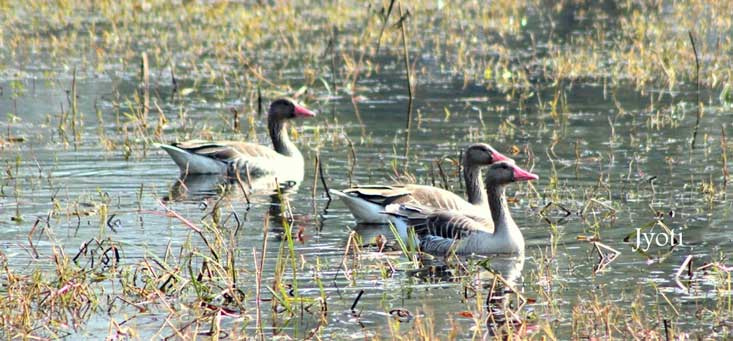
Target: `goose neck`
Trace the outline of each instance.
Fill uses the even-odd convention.
[[[478,206],[488,206],[488,200],[482,176],[481,170],[479,166],[469,161],[464,159],[464,169],[463,174],[466,187],[466,195],[469,203]]]
[[[270,137],[272,141],[274,150],[282,155],[291,157],[296,156],[302,156],[297,148],[291,140],[290,140],[288,132],[288,125],[283,119],[270,116],[268,119],[268,128]]]
[[[508,232],[512,230],[518,229],[510,214],[505,194],[505,185],[496,185],[488,184],[486,189],[488,196],[488,201],[495,228],[495,234],[500,234]]]

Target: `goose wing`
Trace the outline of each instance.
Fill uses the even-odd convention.
[[[368,185],[366,186],[360,186],[343,190],[343,192],[347,194],[381,206],[386,206],[397,201],[403,201],[411,195],[411,191],[404,186],[384,186],[376,185],[372,186]]]
[[[493,232],[493,224],[491,218],[452,210],[438,209],[432,209],[427,207],[407,204],[392,204],[387,206],[385,213],[399,218],[406,222],[409,226],[413,226],[418,236],[431,236],[449,239],[462,239],[481,232]]]
[[[215,142],[194,140],[172,144],[173,146],[194,154],[208,157],[225,162],[230,162],[240,158],[258,158],[273,159],[283,157],[272,149],[262,145],[251,143],[232,141],[227,141]]]
[[[411,193],[409,200],[398,201],[399,203],[410,204],[439,209],[463,211],[474,211],[474,206],[460,196],[450,191],[436,187],[423,185],[406,185],[405,189],[410,191]]]
[[[344,190],[343,192],[381,206],[386,206],[393,203],[417,205],[443,209],[458,210],[468,210],[474,207],[455,193],[446,190],[434,187],[422,185],[392,185],[388,186],[376,185],[368,185],[366,186],[360,186]]]

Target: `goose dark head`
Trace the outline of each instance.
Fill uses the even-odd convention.
[[[489,165],[496,162],[502,161],[506,161],[513,162],[512,160],[495,150],[494,148],[487,144],[483,143],[476,143],[472,144],[466,149],[464,159],[465,164],[482,165]]]
[[[512,162],[506,161],[500,161],[489,166],[486,175],[486,184],[496,184],[503,185],[519,181],[525,181],[536,180],[539,178],[537,175],[524,170]]]
[[[317,116],[315,112],[309,110],[290,99],[286,98],[281,98],[272,102],[268,113],[269,116],[274,119],[286,120],[301,117],[312,117]]]

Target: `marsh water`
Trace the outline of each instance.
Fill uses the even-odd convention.
[[[664,331],[656,321],[671,320],[674,329],[706,337],[729,327],[724,316],[710,317],[716,307],[729,305],[731,294],[723,276],[698,270],[691,280],[684,270],[681,287],[675,279],[681,264],[692,255],[691,270],[706,263],[727,260],[733,251],[731,205],[723,183],[721,128],[732,115],[718,100],[719,89],[703,89],[700,95],[705,107],[694,149],[690,146],[696,119],[697,90],[691,84],[671,91],[661,88],[639,89],[623,82],[611,85],[603,78],[553,84],[538,82],[526,100],[446,71],[424,51],[412,51],[418,69],[432,70],[417,75],[408,169],[418,183],[441,185],[462,194],[458,173],[461,148],[472,142],[486,142],[540,176],[537,181],[512,185],[508,190],[511,211],[527,242],[523,259],[489,259],[529,302],[520,311],[530,336],[548,322],[561,340],[571,337],[577,306],[601,301],[621,307],[636,306],[650,330]],[[21,64],[6,54],[0,100],[3,180],[0,195],[0,248],[10,268],[53,273],[55,247],[72,257],[89,240],[113,240],[120,250],[120,264],[129,266],[191,247],[205,253],[206,248],[188,226],[166,214],[165,205],[198,226],[211,217],[212,208],[218,203],[226,234],[234,233],[238,288],[244,291],[248,309],[238,318],[221,317],[226,328],[254,331],[256,273],[253,250],[259,255],[267,237],[262,285],[272,285],[278,256],[285,240],[280,215],[282,201],[268,193],[251,193],[247,200],[235,184],[225,195],[211,177],[188,179],[181,190],[178,170],[166,153],[148,142],[171,142],[188,138],[219,137],[269,143],[264,120],[236,90],[220,95],[217,84],[197,83],[197,74],[177,73],[178,88],[195,87],[193,93],[174,93],[167,70],[151,68],[151,85],[154,101],[167,118],[159,138],[137,136],[133,124],[121,130],[131,106],[118,98],[131,98],[140,91],[137,65],[111,65],[118,71],[99,74],[79,68],[75,81],[79,119],[77,140],[68,123],[64,132],[59,131],[61,112],[69,112],[72,70],[53,70],[57,76],[46,78],[48,56],[40,52]],[[405,308],[415,317],[430,318],[439,337],[475,338],[476,323],[465,311],[486,312],[485,304],[468,295],[466,287],[486,297],[493,281],[482,276],[486,271],[463,273],[439,258],[417,267],[396,247],[381,252],[372,240],[379,234],[393,238],[388,226],[358,226],[342,202],[329,200],[314,170],[315,155],[320,155],[325,183],[336,190],[354,184],[393,184],[396,170],[403,171],[407,99],[404,67],[394,48],[387,47],[372,61],[382,69],[362,77],[356,104],[344,87],[307,89],[306,106],[319,112],[317,118],[295,122],[296,140],[306,159],[306,179],[294,192],[285,194],[293,231],[300,231],[294,245],[298,267],[297,289],[302,297],[320,298],[319,277],[329,305],[321,336],[334,338],[389,337],[411,328],[415,319],[394,325],[392,311]],[[67,328],[72,337],[108,335],[111,321],[133,326],[140,337],[171,335],[166,309],[152,307],[142,312],[120,303],[112,313],[96,310],[82,326]],[[292,315],[274,311],[262,308],[265,334],[303,338],[319,325],[320,315],[308,312]],[[259,63],[282,72],[266,72],[272,83],[289,83],[296,89],[304,81],[298,62],[283,63],[275,53],[264,53]],[[660,220],[679,236],[680,246],[652,245],[646,253],[634,251],[637,228],[661,233]],[[590,237],[620,252],[617,258],[596,272],[599,260]],[[344,254],[353,230],[364,244],[357,256]],[[563,92],[557,116],[543,103],[555,97],[559,87]],[[112,280],[98,299],[105,301],[121,293]],[[242,108],[239,130],[233,130],[231,108]],[[530,15],[528,32],[543,32]],[[483,257],[463,259],[472,270]],[[149,125],[157,125],[157,109],[149,112]],[[278,95],[265,90],[263,106]],[[286,270],[283,281],[293,282],[291,270]],[[22,68],[22,77],[15,77],[12,68]],[[387,261],[396,269],[384,274]],[[583,28],[570,25],[567,35]],[[99,205],[107,206],[103,219]],[[527,43],[517,42],[517,51]]]

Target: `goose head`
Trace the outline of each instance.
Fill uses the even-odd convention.
[[[317,116],[315,112],[309,110],[290,99],[286,98],[281,98],[272,102],[268,114],[270,119],[279,120],[288,120],[297,118],[302,117],[312,117]]]
[[[489,165],[496,162],[505,161],[513,161],[497,151],[489,145],[484,143],[476,143],[470,145],[466,150],[465,154],[464,159],[465,164],[476,165]]]
[[[539,179],[538,175],[529,172],[509,161],[501,161],[490,165],[486,174],[486,180],[487,185],[504,185],[515,182],[535,180]]]

